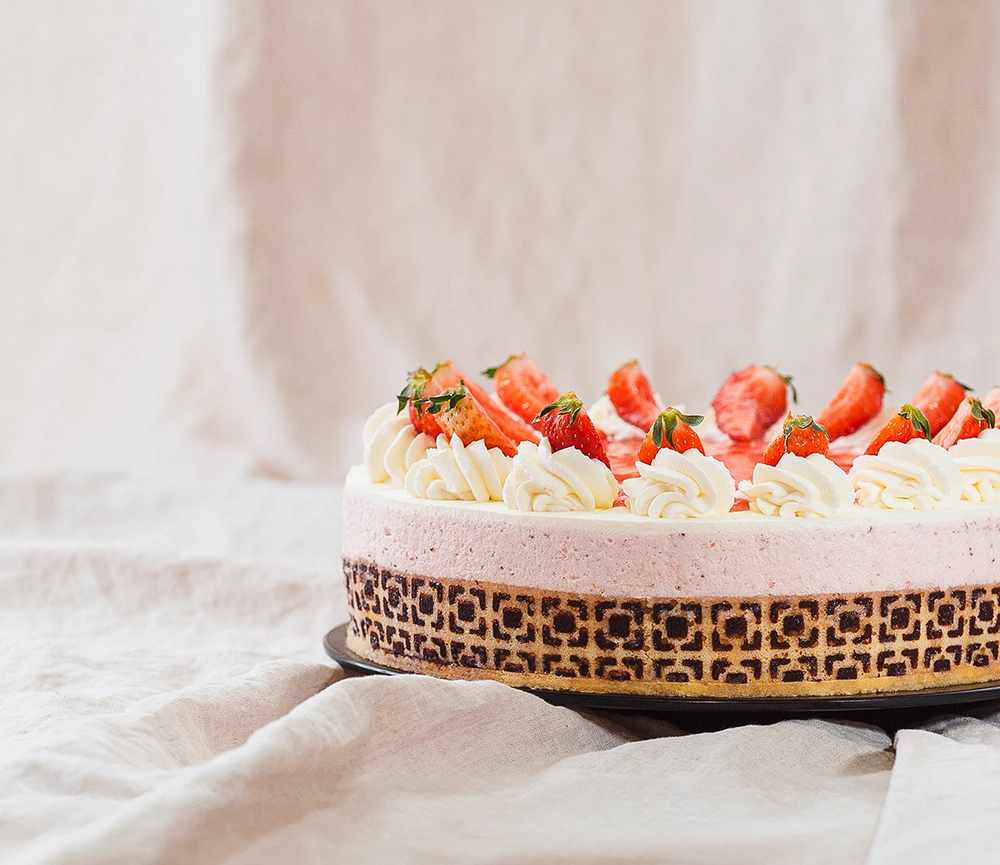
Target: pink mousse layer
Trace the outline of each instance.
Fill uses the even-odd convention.
[[[503,504],[441,503],[414,499],[401,490],[368,483],[363,470],[352,470],[344,490],[343,556],[368,561],[397,572],[446,579],[479,580],[576,593],[640,597],[697,597],[829,594],[889,590],[940,588],[970,584],[1000,583],[1000,507],[968,504],[949,511],[920,513],[876,512],[860,509],[850,516],[816,520],[771,518],[747,512],[700,520],[658,520],[636,516],[623,509],[583,514],[538,514],[509,511]]]

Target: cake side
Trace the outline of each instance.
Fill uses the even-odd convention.
[[[773,519],[751,514],[732,514],[717,520],[643,520],[620,509],[602,514],[520,514],[489,506],[415,501],[352,474],[345,489],[344,564],[351,614],[348,644],[354,653],[395,669],[453,678],[493,678],[511,685],[544,689],[669,695],[742,697],[827,695],[899,690],[1000,679],[1000,580],[997,570],[1000,518],[996,508],[980,506],[926,514],[869,514],[818,521]]]

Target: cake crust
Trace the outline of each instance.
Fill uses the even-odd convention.
[[[456,581],[394,572],[370,562],[344,560],[351,611],[348,647],[358,655],[395,669],[459,679],[492,678],[514,686],[540,689],[706,697],[767,697],[850,694],[991,681],[1000,677],[1000,586],[967,586],[928,590],[831,595],[710,598],[634,598],[554,592],[480,581]]]

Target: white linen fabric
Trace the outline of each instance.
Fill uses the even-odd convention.
[[[997,861],[988,832],[1000,803],[1000,713],[996,706],[890,736],[869,724],[815,718],[697,733],[693,719],[570,711],[496,684],[350,678],[321,654],[322,634],[347,616],[338,560],[339,480],[361,457],[361,420],[399,390],[406,370],[450,357],[472,372],[526,349],[561,387],[595,399],[611,369],[637,355],[667,402],[701,412],[726,374],[749,363],[770,363],[796,377],[804,411],[816,411],[858,358],[877,365],[902,403],[935,365],[984,390],[1000,379],[996,278],[1000,264],[1000,5],[983,2],[666,2],[344,3],[213,0],[67,2],[11,0],[0,5],[0,303],[0,860],[25,863],[518,862],[891,863]]]

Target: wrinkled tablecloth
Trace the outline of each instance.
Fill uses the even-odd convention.
[[[117,476],[3,476],[0,487],[0,860],[28,863],[521,862],[893,863],[995,861],[999,857],[989,828],[1000,805],[1000,713],[941,718],[894,736],[858,721],[797,719],[690,734],[679,717],[564,709],[499,684],[447,682],[424,677],[349,677],[322,653],[322,635],[347,617],[339,567],[340,487],[260,480],[217,483],[157,481]]]

